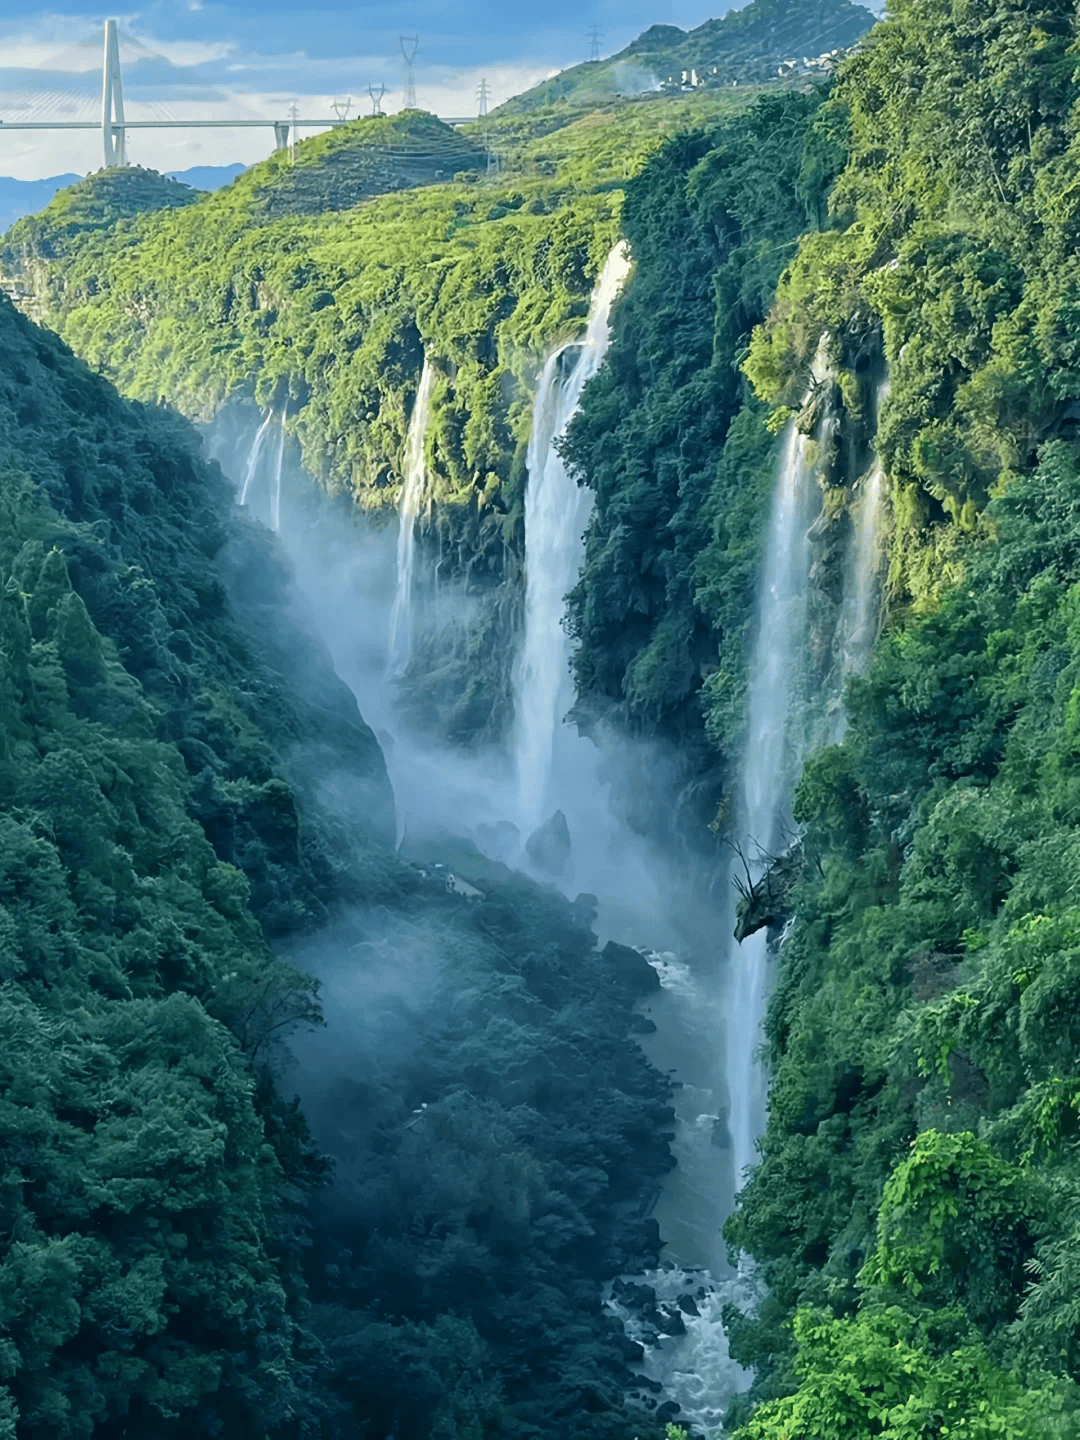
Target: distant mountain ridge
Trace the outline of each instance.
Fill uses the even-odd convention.
[[[0,234],[4,233],[15,221],[25,216],[35,214],[44,209],[58,192],[82,181],[84,177],[74,173],[67,173],[37,180],[21,180],[0,175]],[[213,191],[229,183],[245,170],[244,164],[236,164],[221,166],[200,166],[181,171],[168,172],[167,177],[201,191]]]
[[[828,66],[808,64],[835,51],[846,51],[877,23],[872,11],[850,0],[754,0],[749,4],[687,31],[669,24],[655,24],[620,51],[603,61],[578,64],[543,82],[499,108],[505,114],[565,100],[574,103],[587,103],[607,96],[635,94],[658,88],[704,87],[766,82],[792,70],[823,71]]]

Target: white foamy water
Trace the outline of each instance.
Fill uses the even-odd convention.
[[[855,519],[845,566],[843,599],[839,621],[841,644],[841,686],[851,675],[860,673],[866,668],[877,636],[881,609],[881,589],[884,558],[882,545],[886,511],[885,477],[880,460],[876,455],[870,468],[858,484],[854,498]],[[879,386],[875,401],[875,421],[879,420],[881,408],[888,394],[888,380]],[[841,739],[846,728],[846,718],[841,707],[834,739]]]
[[[789,807],[796,777],[798,741],[792,734],[792,715],[798,698],[800,669],[806,648],[810,550],[808,537],[817,490],[810,458],[810,442],[792,424],[784,446],[770,518],[760,596],[759,629],[750,664],[747,745],[743,762],[742,795],[745,828],[743,840],[753,879],[758,879],[768,864],[766,857],[786,850],[790,837]],[[765,1124],[767,1088],[766,1074],[759,1058],[768,993],[768,932],[762,930],[733,946],[727,1024],[727,1072],[731,1100],[730,1123],[736,1187],[741,1184],[756,1155],[755,1143]]]
[[[257,470],[262,449],[265,439],[274,418],[274,412],[271,408],[267,413],[255,436],[248,454],[240,496],[240,505],[246,505],[251,484]]]
[[[605,1306],[620,1320],[627,1335],[644,1346],[644,1361],[633,1367],[637,1373],[662,1386],[662,1392],[651,1396],[644,1386],[639,1398],[662,1402],[674,1398],[680,1406],[676,1424],[709,1434],[719,1431],[733,1388],[733,1366],[728,1358],[722,1308],[737,1299],[735,1281],[718,1281],[705,1272],[669,1264],[626,1278],[631,1286],[645,1285],[655,1293],[656,1313],[662,1317],[678,1315],[685,1333],[670,1336],[657,1329],[651,1318],[614,1286],[605,1287]]]
[[[270,498],[270,527],[276,534],[281,530],[281,489],[285,442],[285,410],[280,415],[277,444],[271,481]]]
[[[529,829],[548,818],[555,806],[553,775],[565,715],[575,699],[569,664],[570,642],[563,626],[566,595],[577,581],[584,555],[583,536],[592,507],[592,494],[570,476],[555,446],[578,408],[584,386],[599,371],[610,340],[610,310],[629,272],[630,260],[624,243],[620,242],[609,256],[595,290],[585,335],[572,368],[564,377],[567,346],[549,356],[539,380],[533,408],[533,427],[528,450],[528,482],[525,505],[526,563],[525,636],[515,691],[515,741],[521,821]]]
[[[415,524],[422,498],[426,478],[425,441],[430,412],[434,370],[426,355],[407,433],[404,478],[398,507],[399,527],[397,550],[397,588],[390,614],[389,635],[389,670],[392,675],[403,676],[409,662],[412,644],[412,598],[415,551]]]

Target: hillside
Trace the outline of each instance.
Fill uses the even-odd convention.
[[[234,1195],[268,1195],[240,1254],[233,1231],[212,1232],[276,1318],[269,1360],[238,1303],[219,1320],[221,1256],[193,1248],[214,1319],[211,1352],[245,1356],[242,1376],[223,1366],[209,1413],[224,1434],[291,1440],[289,1404],[315,1415],[330,1440],[366,1435],[458,1440],[671,1440],[713,1431],[718,1404],[735,1440],[1072,1440],[1080,1432],[1080,19],[1054,0],[905,0],[824,80],[587,99],[601,66],[492,116],[493,165],[364,199],[367,159],[337,188],[346,131],[298,147],[212,197],[65,231],[34,272],[36,304],[80,357],[115,380],[123,402],[57,341],[1,308],[11,468],[31,469],[42,491],[9,486],[1,781],[18,869],[3,902],[13,913],[15,996],[79,1043],[74,1051],[37,1042],[10,1088],[47,1112],[28,1149],[104,1166],[113,1118],[95,1083],[157,1052],[126,1043],[132,1005],[192,1007],[199,1045],[230,1075],[242,1031],[231,982],[279,985],[302,1012],[323,978],[331,1035],[311,1042],[304,1115],[335,1162],[334,1188],[305,1198],[324,1173],[298,1113],[280,1104],[280,1069],[235,1098],[240,1153],[221,1152],[216,1217]],[[583,553],[565,610],[576,722],[605,746],[595,779],[607,809],[580,849],[605,850],[617,822],[616,896],[628,908],[647,879],[707,913],[700,952],[655,952],[654,1012],[593,934],[594,895],[534,885],[445,831],[393,841],[379,747],[298,623],[274,542],[195,458],[168,404],[201,422],[229,456],[234,481],[275,418],[300,496],[281,543],[315,536],[313,569],[346,560],[351,577],[381,550],[406,571],[419,622],[406,670],[389,678],[425,793],[447,784],[455,819],[470,776],[500,805],[518,719],[513,688],[528,622],[528,488],[549,468],[592,492]],[[94,1249],[64,1315],[92,1288],[78,1342],[34,1328],[16,1297],[56,1223],[48,1183],[16,1188],[0,1317],[21,1349],[9,1388],[28,1414],[121,1355],[157,1379],[154,1325],[192,1345],[188,1310],[168,1311],[158,1274],[179,1285],[175,1254],[152,1233],[132,1262]],[[862,26],[868,12],[757,3],[695,31],[649,30],[617,63],[693,67],[783,55],[781,22]],[[631,262],[608,345],[565,434],[542,453],[530,441],[588,346],[578,342],[613,241],[626,241]],[[724,1213],[732,1268],[658,1270],[674,1181],[684,1180],[682,1228],[713,1247]],[[309,762],[324,741],[370,796],[355,816],[318,785]],[[692,1009],[694,1024],[654,1053],[687,1067],[677,1087],[643,1061],[667,1009]],[[612,1277],[636,1295],[643,1324],[623,1334],[600,1305]],[[749,1390],[731,1380],[705,1425],[689,1415],[732,1358],[753,1373]],[[360,590],[339,605],[354,649],[367,644]],[[169,799],[171,831],[132,792]],[[109,1410],[99,1440],[129,1440]],[[656,874],[635,868],[642,834]]]
[[[430,637],[443,679],[433,688],[419,668],[413,693],[418,721],[461,742],[495,738],[509,723],[512,647],[506,643],[522,546],[524,466],[533,379],[547,344],[578,326],[597,270],[617,233],[622,185],[664,137],[691,123],[707,123],[751,102],[749,92],[689,96],[493,119],[488,129],[500,170],[470,172],[363,202],[362,225],[349,212],[371,179],[369,163],[389,153],[387,137],[403,136],[400,165],[454,168],[476,152],[475,143],[423,115],[361,121],[298,145],[295,166],[282,154],[253,167],[230,186],[183,209],[147,214],[105,235],[90,225],[78,239],[62,196],[39,217],[21,222],[0,243],[0,263],[28,312],[54,326],[128,393],[150,402],[165,397],[194,419],[259,426],[258,407],[289,402],[288,428],[310,472],[329,491],[347,493],[363,510],[390,510],[399,492],[407,419],[426,350],[439,363],[439,399],[428,444],[431,511],[426,544],[446,551],[449,581],[464,580],[476,606],[470,626]]]
[[[609,96],[642,94],[662,87],[677,90],[692,82],[704,89],[767,83],[780,73],[821,78],[833,67],[831,59],[819,65],[812,63],[834,51],[846,52],[871,29],[877,19],[871,11],[849,0],[807,0],[794,7],[786,0],[753,0],[748,4],[686,32],[673,25],[654,25],[622,50],[598,62],[587,62],[567,69],[507,102],[495,114],[511,114],[557,103],[598,103]]]
[[[44,208],[58,191],[78,182],[83,177],[69,173],[39,180],[25,181],[6,176],[0,177],[0,232],[6,231],[16,220],[39,211]]]
[[[644,1203],[667,1168],[668,1087],[629,1036],[635,994],[596,945],[588,912],[463,848],[453,864],[482,885],[464,900],[432,866],[449,858],[418,838],[416,862],[394,853],[394,805],[380,748],[297,608],[288,569],[268,533],[232,505],[232,489],[176,414],[127,402],[61,344],[0,301],[0,956],[1,968],[0,1144],[9,1158],[0,1245],[0,1322],[5,1340],[0,1423],[9,1437],[179,1440],[184,1435],[293,1440],[314,1416],[325,1440],[392,1432],[436,1437],[457,1423],[494,1435],[613,1438],[625,1432],[626,1344],[599,1301],[603,1281],[658,1246]],[[299,1111],[281,1044],[335,1035],[344,1059],[322,1059]],[[364,989],[364,1015],[353,1015],[290,961],[343,971]],[[419,967],[424,981],[405,1005],[397,979]],[[407,1124],[415,1093],[425,1096],[426,1129]]]
[[[565,449],[598,496],[581,579],[571,599],[579,711],[586,720],[700,745],[718,771],[716,824],[739,838],[739,767],[752,767],[753,665],[769,567],[782,482],[809,471],[810,519],[785,735],[795,797],[761,885],[777,978],[764,1028],[770,1089],[768,1123],[726,1237],[758,1264],[759,1302],[726,1310],[733,1354],[756,1372],[752,1395],[728,1417],[740,1440],[1013,1435],[1038,1440],[1075,1436],[1080,1418],[1080,1343],[1074,1299],[1080,1247],[1078,1210],[1076,952],[1078,601],[1080,597],[1077,290],[1076,17],[1055,5],[899,0],[813,120],[808,148],[830,188],[829,204],[773,272],[744,240],[746,215],[779,217],[787,139],[777,117],[758,139],[698,150],[688,141],[666,147],[629,187],[623,218],[638,264],[604,372],[587,392]],[[883,474],[879,514],[883,597],[871,658],[837,689],[852,546]],[[767,290],[764,322],[744,333],[756,283]]]
[[[257,211],[268,218],[343,210],[376,196],[452,180],[458,173],[473,174],[487,169],[487,155],[477,143],[425,112],[413,111],[387,116],[361,118],[310,139],[297,147],[295,160],[282,151],[251,171],[251,192]]]

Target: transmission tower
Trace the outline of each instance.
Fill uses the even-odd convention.
[[[377,93],[374,84],[369,84],[368,88],[372,103],[372,117],[377,117],[383,114],[381,101],[387,92],[385,84],[381,84]]]
[[[104,42],[102,121],[105,167],[110,168],[126,166],[126,133],[124,127],[124,111],[117,27],[115,19],[106,20]]]
[[[478,107],[478,118],[484,118],[488,115],[488,111],[490,95],[490,88],[487,80],[483,77],[477,90]]]
[[[350,97],[345,97],[344,99],[336,98],[332,101],[332,108],[340,124],[346,123],[352,103]]]
[[[604,32],[597,24],[593,24],[590,28],[589,34],[590,46],[590,62],[599,62],[600,58],[600,43]]]
[[[399,36],[404,63],[404,109],[413,111],[417,108],[414,61],[418,46],[418,36],[411,37]]]
[[[296,123],[299,113],[297,104],[294,100],[289,109],[290,127],[290,138],[289,149],[290,163],[295,163],[295,159],[298,127]]]

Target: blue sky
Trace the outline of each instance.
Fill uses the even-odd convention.
[[[478,80],[487,77],[497,103],[551,73],[588,57],[588,27],[601,26],[603,53],[617,50],[654,22],[689,27],[734,7],[720,0],[555,0],[533,7],[500,0],[394,0],[361,0],[357,4],[309,7],[280,0],[243,0],[225,5],[204,0],[157,0],[133,12],[105,12],[80,0],[67,0],[63,11],[31,10],[0,20],[0,118],[37,118],[48,104],[55,115],[90,119],[99,107],[101,30],[106,14],[113,13],[120,24],[128,116],[284,115],[293,100],[305,114],[328,114],[331,98],[351,96],[354,112],[369,109],[368,84],[387,85],[386,109],[401,104],[402,67],[398,38],[403,32],[420,36],[415,75],[419,104],[442,114],[471,114]],[[130,158],[161,169],[259,159],[270,143],[263,131],[145,132],[129,135]],[[0,130],[0,173],[29,179],[70,170],[82,173],[100,164],[100,140],[91,134],[14,132]]]

